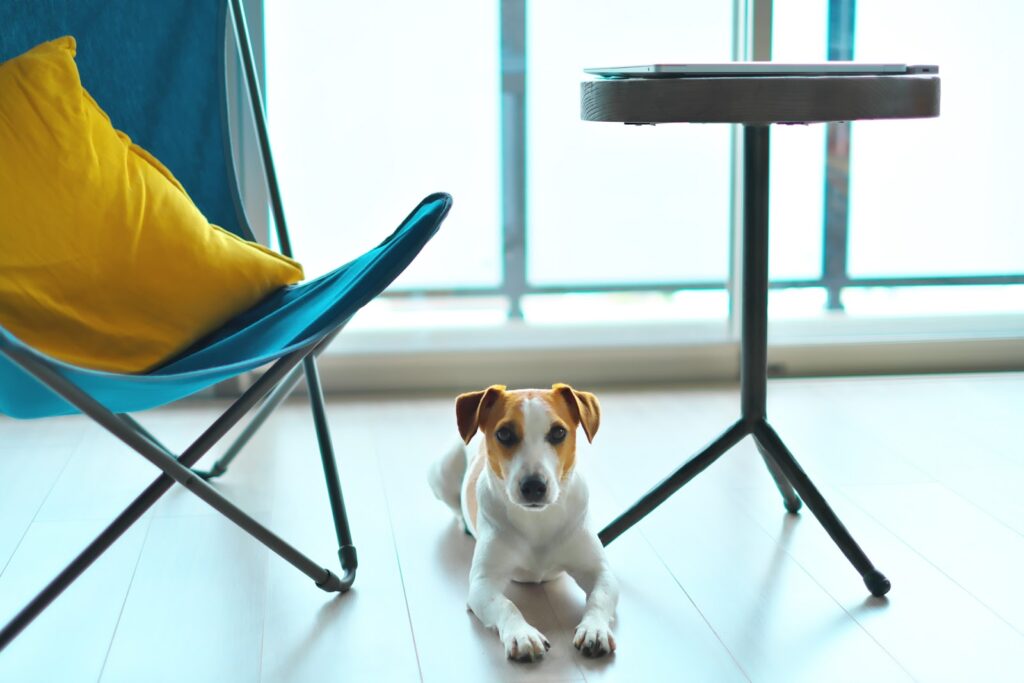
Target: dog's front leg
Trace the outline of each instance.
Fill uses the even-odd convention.
[[[504,645],[506,657],[518,661],[533,661],[541,658],[550,647],[549,641],[536,629],[527,623],[520,611],[503,593],[511,577],[503,574],[499,577],[485,572],[475,562],[471,573],[468,606],[485,626],[497,630],[500,639]]]
[[[608,565],[603,552],[599,551],[593,565],[570,568],[569,573],[587,595],[585,611],[574,635],[574,644],[586,657],[598,657],[614,652],[617,646],[609,624],[614,618],[618,598],[618,584]]]

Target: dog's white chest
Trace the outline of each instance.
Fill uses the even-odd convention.
[[[563,495],[557,503],[540,512],[526,510],[502,501],[499,505],[488,493],[481,490],[483,507],[487,509],[486,521],[494,550],[504,555],[507,563],[513,567],[512,580],[523,583],[540,583],[558,578],[571,563],[566,555],[569,540],[582,531],[586,516],[587,491],[584,483],[576,477],[563,491]]]
[[[539,583],[553,580],[564,574],[564,563],[553,552],[537,552],[534,548],[525,552],[521,562],[513,572],[512,580],[521,583]]]

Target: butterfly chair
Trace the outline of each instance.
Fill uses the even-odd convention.
[[[279,290],[155,372],[136,375],[94,371],[63,363],[34,350],[0,327],[0,413],[17,418],[36,418],[83,412],[163,471],[109,526],[0,631],[0,651],[177,482],[186,488],[312,579],[323,591],[342,592],[352,586],[357,566],[326,417],[316,358],[356,311],[377,296],[406,267],[436,231],[450,208],[451,197],[441,193],[427,196],[383,243],[351,262],[315,280]],[[281,252],[290,257],[290,243],[270,152],[260,91],[240,0],[180,0],[164,2],[53,0],[0,4],[0,61],[16,56],[36,44],[63,35],[76,35],[82,48],[77,62],[85,85],[109,113],[113,122],[170,167],[209,220],[250,241],[253,236],[243,213],[230,152],[225,81],[226,40],[229,17],[242,64]],[[224,498],[206,479],[224,472],[229,461],[305,375],[338,542],[341,572],[337,574],[316,563]],[[173,454],[128,414],[176,401],[221,381],[271,363],[270,367],[181,454]],[[260,410],[210,473],[189,469],[261,400]]]

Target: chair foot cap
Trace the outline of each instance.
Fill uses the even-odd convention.
[[[347,545],[339,548],[338,554],[340,563],[343,570],[348,571],[354,571],[358,566],[358,560],[355,546]]]
[[[863,579],[866,586],[873,596],[880,597],[888,593],[891,587],[891,582],[880,572],[874,569],[864,574]]]
[[[355,570],[346,571],[344,577],[340,577],[326,569],[325,570],[327,576],[322,582],[316,583],[317,587],[327,592],[345,593],[350,589],[355,577]]]
[[[788,513],[793,514],[797,514],[802,507],[802,502],[798,497],[793,499],[784,501],[784,506]]]
[[[208,481],[218,477],[226,473],[227,469],[218,462],[209,470],[192,469],[193,473],[195,474],[205,481]]]

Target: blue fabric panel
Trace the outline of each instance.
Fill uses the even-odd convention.
[[[252,235],[242,211],[230,153],[226,114],[224,57],[226,0],[1,0],[0,5],[0,62],[16,56],[41,43],[67,34],[76,38],[78,45],[77,62],[84,87],[111,118],[112,123],[166,165],[186,189],[209,221],[251,241]]]
[[[115,412],[136,412],[175,401],[230,377],[255,368],[326,337],[382,291],[406,268],[437,230],[451,206],[451,197],[443,192],[427,196],[384,242],[347,264],[315,280],[279,290],[170,363],[146,375],[128,375],[93,371],[71,366],[34,351],[0,327],[0,351],[7,347],[25,348]],[[78,412],[0,352],[0,414],[21,418],[36,418]]]

